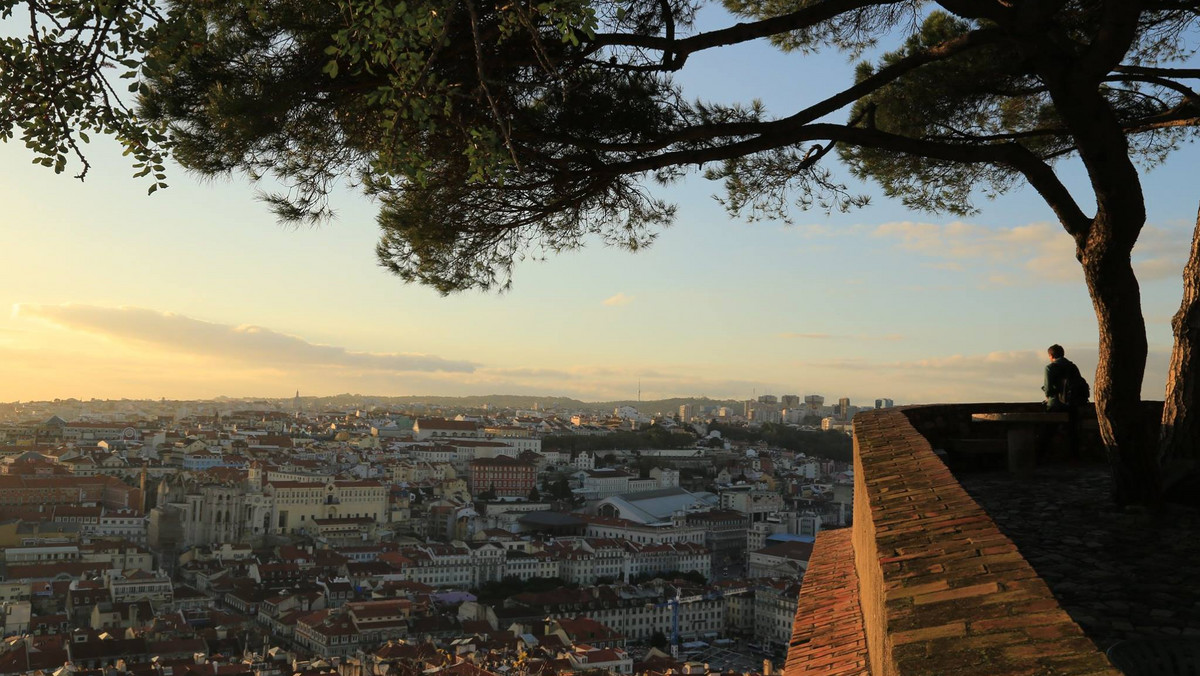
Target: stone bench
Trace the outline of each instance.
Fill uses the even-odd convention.
[[[1006,447],[1009,470],[1018,473],[1024,473],[1030,471],[1036,466],[1038,438],[1040,432],[1048,425],[1062,425],[1069,422],[1069,415],[1064,412],[982,412],[971,414],[972,423],[980,423],[1000,426],[1005,429],[1007,440]],[[1079,429],[1098,429],[1094,411],[1088,410],[1076,418]]]

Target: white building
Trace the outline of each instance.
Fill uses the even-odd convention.
[[[583,516],[587,522],[585,537],[618,539],[636,543],[683,543],[704,544],[706,532],[704,527],[671,521],[652,524],[646,524],[619,518],[609,518],[594,516]]]
[[[656,575],[675,572],[681,573],[696,572],[707,578],[711,577],[712,552],[701,544],[680,543],[644,544],[624,542],[627,553],[625,568],[625,579],[629,580],[642,575]]]
[[[791,638],[801,584],[797,581],[783,580],[773,580],[755,587],[753,607],[754,624],[753,631],[755,638],[772,649],[786,649]]]
[[[783,500],[781,495],[776,491],[745,484],[738,484],[722,490],[720,494],[720,505],[722,509],[729,509],[750,515],[751,521],[763,520],[767,515],[783,510]]]
[[[413,435],[415,440],[422,441],[431,439],[460,438],[478,438],[483,437],[479,424],[472,421],[447,420],[440,418],[420,418],[413,423]]]
[[[671,468],[652,468],[649,473],[650,477],[656,480],[658,488],[666,488],[679,487],[680,483],[680,474],[679,470]]]
[[[748,576],[752,578],[768,577],[773,578],[801,578],[807,568],[809,559],[812,553],[813,543],[794,541],[771,545],[749,553]]]
[[[601,500],[613,496],[631,492],[630,484],[631,480],[637,480],[636,476],[625,471],[607,468],[587,470],[582,481],[581,492],[587,500]]]
[[[110,570],[105,573],[105,583],[109,590],[114,603],[148,600],[157,602],[170,603],[173,597],[173,587],[170,577],[160,571],[151,572],[139,569],[132,570]]]

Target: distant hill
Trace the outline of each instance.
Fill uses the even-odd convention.
[[[601,402],[592,403],[591,406],[609,410],[622,406],[631,406],[644,413],[652,414],[657,412],[668,413],[676,413],[681,405],[694,405],[699,409],[707,407],[719,407],[723,406],[733,408],[736,412],[740,412],[745,404],[741,401],[735,400],[716,400],[705,397],[679,397],[667,399],[638,401],[632,400]]]
[[[737,400],[720,400],[703,397],[679,397],[645,401],[623,400],[588,402],[568,397],[494,394],[462,397],[423,395],[419,396],[376,396],[352,393],[323,396],[300,396],[301,405],[308,411],[384,408],[407,409],[419,405],[449,412],[462,409],[477,409],[486,406],[493,409],[533,409],[535,405],[542,410],[552,409],[563,412],[581,412],[610,413],[620,406],[631,406],[648,415],[677,413],[681,405],[690,404],[698,408],[728,406],[740,412],[744,403]],[[90,408],[109,402],[118,402],[127,408],[144,402],[148,410],[160,410],[164,407],[188,406],[211,413],[212,404],[216,404],[222,409],[293,410],[294,398],[242,397],[219,396],[211,399],[195,400],[100,400],[82,401],[74,399],[43,403],[42,408],[52,412],[66,411],[67,419],[75,419],[79,407]],[[25,402],[25,407],[39,402]]]
[[[620,406],[631,406],[646,414],[661,413],[667,414],[677,412],[680,406],[686,404],[694,405],[698,408],[728,406],[740,410],[743,403],[735,400],[716,400],[703,397],[680,397],[639,402],[635,400],[620,400],[596,402],[588,402],[566,397],[494,394],[490,395],[456,397],[444,396],[417,396],[377,397],[345,394],[328,397],[302,397],[305,406],[354,406],[358,405],[397,406],[420,404],[444,408],[478,408],[485,405],[499,409],[532,409],[535,404],[541,409],[581,411],[610,412]],[[276,400],[281,402],[290,400]]]

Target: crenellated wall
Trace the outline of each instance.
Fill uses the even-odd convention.
[[[969,432],[970,413],[1027,410],[1029,405],[975,404],[897,408],[859,413],[854,420],[855,474],[854,528],[821,534],[801,592],[792,644],[785,669],[787,676],[806,674],[861,674],[910,676],[1050,674],[1120,676],[1054,599],[1049,589],[982,508],[971,499],[938,456],[922,431],[937,443]],[[813,621],[814,613],[826,619],[821,623]]]

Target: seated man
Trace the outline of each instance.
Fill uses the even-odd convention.
[[[1056,344],[1048,347],[1047,354],[1050,360],[1045,368],[1043,390],[1045,394],[1045,405],[1048,412],[1064,412],[1068,414],[1067,437],[1070,458],[1078,456],[1077,432],[1078,428],[1078,406],[1086,402],[1087,395],[1085,383],[1076,365],[1065,358],[1065,352],[1062,346]],[[1046,430],[1045,434],[1039,445],[1039,456],[1045,456],[1056,430],[1052,427]],[[1081,397],[1083,401],[1073,401]]]
[[[1047,410],[1065,412],[1074,407],[1079,402],[1072,402],[1068,403],[1064,389],[1069,380],[1083,379],[1076,365],[1065,357],[1065,352],[1062,346],[1055,344],[1048,348],[1047,353],[1050,361],[1045,368],[1043,390],[1045,394],[1045,402]]]

